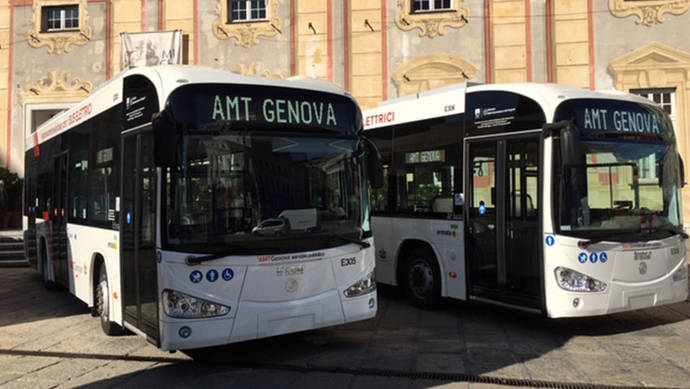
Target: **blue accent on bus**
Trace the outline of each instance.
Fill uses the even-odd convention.
[[[210,269],[206,274],[206,279],[210,282],[215,282],[218,278],[218,272],[214,269]]]
[[[228,268],[227,268],[222,271],[222,276],[223,280],[228,281],[232,280],[234,277],[234,272],[232,269]]]
[[[599,256],[599,259],[601,263],[606,263],[608,259],[608,256],[606,252],[601,252]]]
[[[195,270],[191,272],[189,278],[192,283],[197,283],[201,282],[203,278],[203,274],[198,270]]]

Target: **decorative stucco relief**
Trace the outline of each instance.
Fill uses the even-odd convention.
[[[69,71],[54,71],[46,74],[46,76],[34,83],[27,83],[24,88],[20,91],[22,105],[28,101],[35,102],[77,101],[84,99],[89,96],[94,88],[93,83],[76,78],[70,79],[71,75]]]
[[[235,66],[234,72],[242,75],[249,76],[257,76],[257,73],[262,66],[258,63],[253,63],[247,66],[243,64],[239,64]],[[284,79],[285,77],[280,73],[275,73],[265,68],[261,74],[264,78],[273,79]]]
[[[278,0],[267,0],[266,20],[253,21],[233,23],[228,23],[228,0],[218,0],[217,9],[218,18],[213,25],[213,33],[217,38],[222,40],[232,38],[236,39],[236,45],[247,47],[258,44],[258,38],[261,36],[273,37],[281,32],[281,20],[277,16],[277,12],[279,5]]]
[[[398,96],[403,96],[411,94],[467,81],[473,78],[477,71],[476,67],[464,59],[444,54],[431,54],[414,59],[399,69],[393,74],[393,79],[398,89]]]
[[[636,23],[651,26],[665,21],[664,13],[669,13],[679,15],[685,13],[690,7],[690,0],[609,0],[609,7],[613,15],[623,18],[632,15],[637,15]]]
[[[398,0],[398,9],[395,16],[395,23],[401,30],[408,31],[419,27],[420,31],[419,36],[425,36],[432,38],[444,34],[445,27],[461,28],[468,23],[469,13],[469,8],[461,7],[463,0],[454,0],[452,3],[453,10],[434,12],[423,12],[413,13],[411,10],[411,4],[412,0]]]
[[[87,26],[88,17],[87,8],[87,0],[71,1],[62,1],[34,0],[31,27],[27,34],[28,42],[32,47],[39,48],[43,46],[48,46],[50,54],[61,54],[69,52],[71,44],[83,45],[90,41],[92,37],[92,32],[91,27]],[[53,32],[43,32],[41,27],[42,23],[42,7],[47,6],[74,5],[79,4],[79,28],[74,30]]]

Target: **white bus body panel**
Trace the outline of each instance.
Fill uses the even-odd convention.
[[[67,251],[69,291],[91,308],[94,303],[94,289],[99,275],[93,273],[100,271],[94,268],[96,256],[100,254],[103,258],[108,278],[110,305],[109,303],[110,320],[122,325],[122,300],[120,270],[119,241],[119,231],[67,223],[67,232],[68,244]],[[44,219],[36,218],[36,246],[39,251],[41,239],[46,241],[48,261],[53,262],[52,253],[50,249],[51,233]],[[38,271],[42,271],[42,265],[39,260]],[[49,278],[54,280],[55,276],[50,272]],[[103,242],[107,242],[104,246]]]
[[[122,324],[122,300],[120,270],[119,231],[67,223],[68,248],[71,274],[70,281],[74,285],[70,289],[73,294],[89,306],[93,306],[94,280],[98,280],[99,275],[93,273],[100,271],[94,268],[96,256],[100,254],[103,258],[108,279],[109,293],[110,302],[109,307],[111,321]]]
[[[623,243],[611,242],[594,244],[584,250],[579,248],[577,244],[581,239],[554,235],[554,245],[544,245],[546,306],[548,316],[553,318],[601,315],[650,307],[684,301],[688,296],[688,279],[673,281],[673,273],[681,267],[686,265],[686,250],[684,242],[677,236],[662,240],[636,243]],[[563,290],[557,284],[555,270],[557,266],[564,266],[606,283],[607,287],[604,292],[594,293],[582,293]],[[579,258],[584,253],[587,261],[581,262]],[[602,264],[601,257],[604,252],[607,259]],[[575,308],[573,300],[579,298],[579,304]]]
[[[195,319],[182,319],[167,317],[161,302],[159,312],[160,319],[161,348],[165,350],[185,349],[212,346],[307,330],[375,317],[377,304],[375,292],[352,298],[346,298],[343,291],[374,270],[374,247],[363,249],[355,245],[347,245],[339,248],[319,250],[313,252],[258,256],[228,257],[191,266],[185,263],[187,253],[161,252],[162,261],[159,265],[158,279],[160,291],[170,289],[228,306],[231,312],[219,318]],[[197,283],[191,282],[190,274],[198,270],[204,275],[203,279]],[[179,329],[184,326],[191,328],[191,335],[185,339],[179,336]],[[225,269],[232,269],[233,277],[227,281],[220,276]],[[219,276],[216,281],[210,282],[206,274],[215,270]]]
[[[427,243],[433,250],[439,265],[442,280],[441,291],[441,296],[466,299],[466,284],[463,224],[463,220],[453,220],[431,219],[396,217],[371,216],[372,230],[375,237],[377,250],[376,277],[377,282],[395,286],[397,282],[396,267],[405,254],[401,248],[406,241],[421,241]],[[457,274],[455,278],[450,276],[451,271]]]

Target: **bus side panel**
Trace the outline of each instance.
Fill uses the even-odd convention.
[[[374,224],[373,230],[380,257],[381,244],[389,244],[394,251],[384,248],[387,252],[386,256],[393,256],[384,266],[380,258],[377,264],[377,281],[379,276],[379,270],[382,266],[387,268],[386,277],[392,277],[395,281],[396,273],[395,269],[407,253],[402,248],[403,243],[410,240],[426,242],[433,250],[439,265],[442,281],[441,296],[466,299],[466,288],[465,265],[463,233],[463,224],[461,220],[426,219],[395,217],[397,218],[377,218],[379,225],[387,224],[392,231],[390,240],[380,241],[379,234]],[[450,277],[451,273],[455,274],[456,278]]]
[[[119,231],[74,224],[69,223],[67,227],[71,265],[70,267],[73,273],[74,295],[89,305],[93,306],[94,279],[98,279],[98,274],[93,273],[100,271],[95,267],[95,258],[99,254],[103,257],[108,277],[111,301],[111,307],[117,305],[114,312],[111,312],[111,320],[115,321],[121,316],[120,301],[114,298],[116,293],[119,298],[120,294],[119,288],[120,284],[119,279]]]

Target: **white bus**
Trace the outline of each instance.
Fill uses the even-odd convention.
[[[366,136],[377,144],[384,163],[384,187],[372,192],[372,226],[377,248],[376,281],[401,287],[415,305],[432,306],[443,296],[465,300],[477,300],[534,312],[553,318],[600,315],[682,301],[688,296],[685,240],[687,236],[682,230],[681,192],[683,169],[669,116],[655,104],[640,97],[619,93],[599,93],[564,86],[536,84],[481,85],[462,84],[382,103],[378,108],[363,112]]]
[[[374,317],[377,307],[373,274],[375,261],[369,218],[370,178],[381,180],[380,159],[372,143],[361,137],[361,112],[353,99],[340,88],[314,80],[271,80],[246,77],[211,69],[175,66],[129,69],[105,84],[86,100],[46,122],[26,140],[25,222],[26,254],[48,285],[61,284],[100,315],[103,330],[110,335],[128,328],[164,350],[199,348],[329,326]]]

